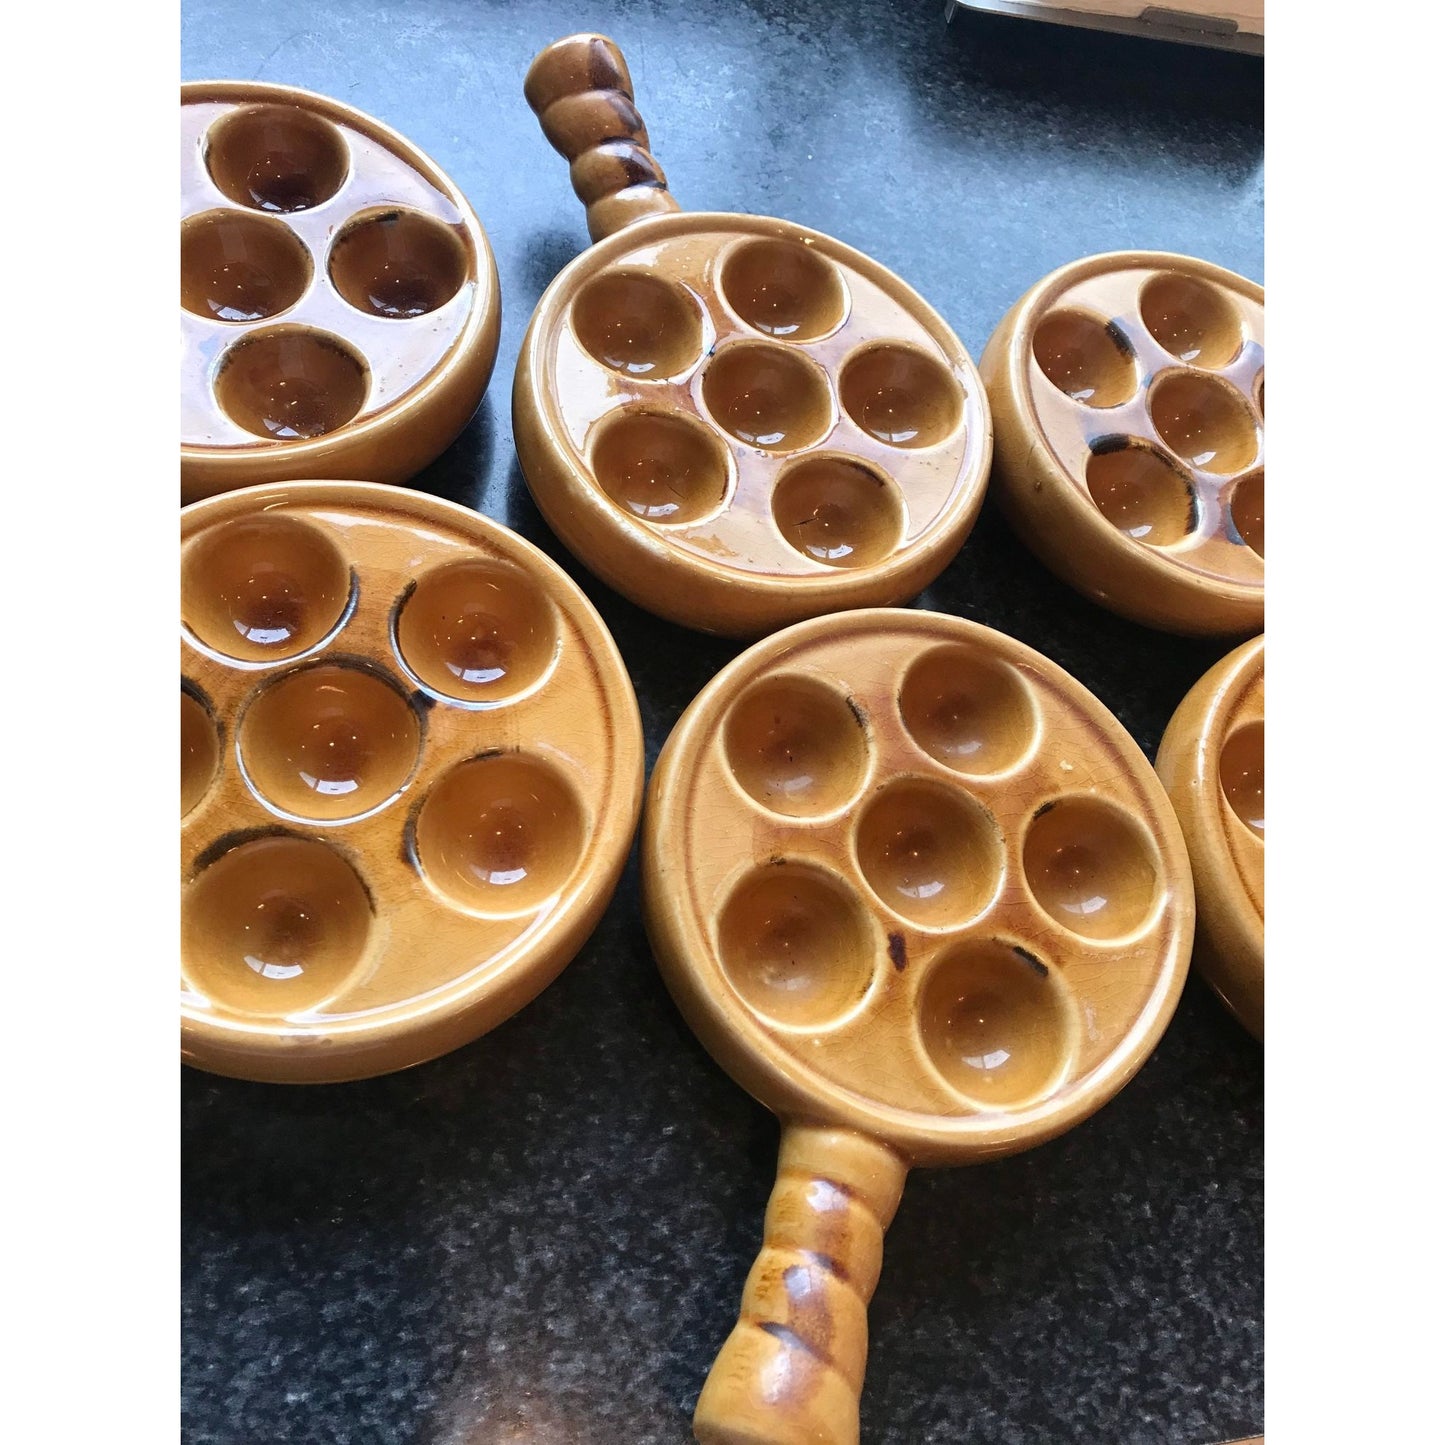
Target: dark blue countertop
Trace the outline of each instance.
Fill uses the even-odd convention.
[[[183,1071],[183,1436],[192,1445],[370,1442],[427,1445],[646,1445],[685,1441],[698,1388],[733,1318],[772,1180],[778,1126],[713,1064],[683,1024],[661,985],[641,927],[635,857],[599,930],[556,984],[499,1030],[435,1063],[367,1083],[306,1089],[244,1084]],[[638,689],[650,763],[684,705],[739,647],[660,623],[609,592],[562,552],[531,503],[514,457],[507,397],[522,330],[546,283],[587,241],[582,212],[520,93],[534,51],[572,29],[603,29],[623,45],[657,155],[684,207],[785,215],[877,256],[931,300],[977,358],[993,325],[1026,286],[1065,260],[1120,247],[1187,251],[1262,281],[1262,70],[1258,60],[962,13],[948,26],[939,3],[502,4],[476,0],[186,0],[183,77],[279,80],[337,96],[384,120],[428,151],[466,192],[489,231],[501,275],[505,321],[493,385],[466,433],[415,485],[478,507],[544,547],[585,587],[614,633]],[[862,1411],[864,1442],[1108,1442],[1114,1445],[1206,1445],[1263,1428],[1263,1053],[1194,979],[1172,1025],[1137,1080],[1099,1114],[1058,1141],[1000,1164],[913,1174],[885,1247]],[[987,506],[969,542],[919,604],[995,625],[1055,658],[1103,699],[1151,757],[1173,707],[1226,646],[1156,635],[1094,608],[1045,573]]]

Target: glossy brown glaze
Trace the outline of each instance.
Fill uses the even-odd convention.
[[[1052,1138],[1100,1107],[1141,1066],[1172,1014],[1187,966],[1195,913],[1187,854],[1167,798],[1137,746],[1107,710],[1055,664],[1002,634],[956,618],[914,611],[870,610],[800,624],[755,645],[722,671],[687,709],[661,753],[649,790],[643,830],[643,883],[648,932],[669,990],[715,1059],[784,1121],[778,1178],[739,1319],[703,1390],[693,1426],[708,1445],[854,1442],[866,1344],[866,1306],[877,1280],[882,1244],[909,1166],[995,1159]]]
[[[1180,704],[1162,738],[1155,766],[1179,818],[1191,857],[1198,905],[1196,963],[1231,1010],[1254,1035],[1263,1041],[1265,1014],[1264,907],[1264,813],[1265,769],[1264,636],[1239,646],[1206,674]]]
[[[481,400],[494,363],[500,320],[499,280],[484,229],[463,196],[429,158],[389,128],[340,102],[289,87],[249,82],[196,82],[181,87],[181,448],[183,501],[258,482],[303,477],[356,477],[396,483],[416,473],[454,439]]]
[[[995,426],[994,482],[999,503],[1024,541],[1051,569],[1099,604],[1149,626],[1189,635],[1241,634],[1262,628],[1264,611],[1264,299],[1262,287],[1210,263],[1166,253],[1124,252],[1086,258],[1055,271],[1026,293],[994,331],[980,362]]]
[[[365,483],[310,482],[246,489],[182,509],[182,1059],[213,1072],[281,1082],[336,1081],[386,1072],[429,1059],[490,1029],[539,992],[575,954],[605,908],[630,847],[641,800],[642,760],[639,712],[621,660],[602,622],[572,581],[536,549],[478,513],[419,494]]]
[[[610,585],[652,612],[703,630],[749,637],[819,613],[907,600],[936,577],[968,535],[981,501],[992,449],[987,405],[974,363],[943,320],[897,277],[856,250],[788,221],[731,214],[680,215],[648,146],[622,57],[605,37],[589,35],[557,42],[534,61],[525,90],[549,138],[568,158],[597,244],[563,271],[543,295],[524,340],[513,390],[514,431],[524,474],[541,511],[568,547]]]

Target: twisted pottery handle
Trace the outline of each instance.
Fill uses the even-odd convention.
[[[524,93],[549,142],[571,162],[572,187],[587,209],[589,233],[595,242],[647,216],[677,212],[681,208],[667,188],[666,176],[649,150],[647,129],[634,103],[630,73],[621,52],[612,40],[599,34],[577,34],[555,42],[535,56],[524,82]]]
[[[867,1308],[880,1274],[884,1234],[896,1211],[907,1172],[905,1161],[886,1145],[848,1130],[785,1122],[776,1180],[765,1215],[763,1246],[745,1284],[738,1321],[719,1354],[701,1392],[692,1425],[701,1445],[858,1445],[858,1410],[867,1354]]]

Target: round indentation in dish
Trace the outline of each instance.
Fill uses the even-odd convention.
[[[1119,938],[1134,932],[1150,916],[1160,892],[1156,853],[1141,824],[1114,807],[1091,797],[1074,795],[1045,806],[1031,821],[1024,841],[1023,864],[1028,885],[1039,905],[1063,927],[1091,940]]]
[[[1264,474],[1261,470],[1252,473],[1238,481],[1232,490],[1229,505],[1230,515],[1235,529],[1245,544],[1263,559],[1265,552],[1264,481]]]
[[[872,978],[876,949],[860,902],[839,878],[813,865],[783,861],[752,870],[735,885],[722,908],[718,922],[718,954],[723,971],[749,1008],[770,1022],[788,1028],[823,1028],[841,1021],[865,996]]]
[[[181,304],[186,310],[209,319],[236,322],[254,321],[274,316],[292,306],[306,290],[311,278],[311,262],[306,248],[284,222],[250,213],[219,209],[186,219],[181,228]]]
[[[341,618],[350,598],[351,578],[347,565],[335,545],[316,527],[292,517],[273,513],[231,521],[203,532],[183,552],[181,570],[182,615],[187,626],[202,643],[224,655],[243,660],[277,660],[302,653],[328,636]]]
[[[357,217],[347,224],[332,246],[328,264],[329,277],[341,296],[357,310],[392,319],[410,319],[435,311],[452,299],[465,283],[468,271],[467,251],[456,228],[416,211],[390,209]]]
[[[960,1093],[988,1108],[1017,1108],[1041,1098],[1057,1081],[1071,1053],[1070,1007],[1067,998],[1044,963],[997,940],[971,940],[947,952],[936,964],[919,994],[919,1028],[927,1054],[944,1079]]]
[[[1189,479],[1158,452],[1147,446],[1127,446],[1091,453],[1086,468],[1086,482],[1091,496],[1104,517],[1122,533],[1153,546],[1164,546],[1180,541],[1195,527],[1197,507]]]
[[[1229,736],[1220,752],[1219,772],[1222,790],[1233,812],[1248,829],[1262,840],[1265,828],[1265,734],[1262,720],[1238,726]]]
[[[332,849],[319,841],[288,835],[258,837],[229,850],[207,868],[183,892],[181,925],[184,971],[190,985],[220,1007],[252,1015],[282,1016],[314,1008],[337,991],[364,957],[373,914],[366,889],[351,866]]]
[[[941,362],[920,350],[899,344],[879,344],[854,353],[844,364],[839,384],[841,404],[856,424],[868,435],[891,446],[910,449],[931,446],[945,439],[957,427],[962,411],[963,394],[957,381]]]
[[[772,495],[773,517],[785,540],[803,556],[835,568],[867,567],[885,560],[897,547],[904,525],[902,502],[892,482],[859,461],[843,457],[819,456],[805,458],[789,466],[779,479]]]
[[[991,818],[979,804],[960,792],[922,779],[906,779],[893,783],[866,805],[857,829],[857,852],[862,874],[881,900],[900,915],[924,927],[960,925],[981,911],[996,890],[1002,874],[1001,846]]]
[[[396,622],[397,644],[404,662],[417,678],[439,694],[472,703],[498,702],[526,691],[545,673],[556,651],[557,633],[553,607],[534,580],[515,567],[488,559],[451,562],[424,575],[402,605]]]
[[[964,774],[981,776],[1003,772],[1031,753],[1039,727],[1037,713],[1028,686],[1011,665],[963,646],[942,645],[925,652],[909,668],[899,693],[899,708],[904,725],[918,746],[938,761]]]
[[[366,400],[369,381],[367,364],[345,342],[329,334],[297,326],[252,333],[237,341],[221,358],[214,385],[217,400],[228,417],[245,430],[268,440],[299,440],[331,433],[354,418]]]
[[[812,444],[828,431],[832,421],[831,397],[826,379],[812,363],[780,344],[743,341],[718,351],[702,375],[702,397],[710,413],[727,432],[750,445],[776,451],[797,450]]]
[[[500,754],[468,760],[452,768],[433,788],[416,817],[415,838],[420,865],[437,888],[459,907],[490,914],[515,914],[537,908],[562,887],[573,872],[586,846],[587,830],[582,808],[570,784],[550,765],[522,754]]]
[[[1049,381],[1071,399],[1096,408],[1113,407],[1132,397],[1138,385],[1134,352],[1122,334],[1102,319],[1079,311],[1066,310],[1050,313],[1037,325],[1033,339],[1033,356]]]
[[[1228,297],[1216,286],[1191,276],[1163,272],[1147,281],[1140,294],[1140,314],[1145,326],[1159,344],[1182,361],[1206,367],[1222,367],[1238,355],[1243,339],[1240,317]]]
[[[730,707],[725,724],[724,745],[727,762],[740,786],[762,807],[786,816],[805,817],[832,813],[855,797],[867,769],[868,751],[863,727],[846,700],[819,680],[799,675],[760,680]]]
[[[348,171],[348,149],[339,131],[329,122],[297,106],[269,104],[239,108],[223,115],[211,127],[205,139],[205,160],[213,181],[226,196],[241,205],[270,212],[290,213],[314,207],[331,198],[340,188]]]
[[[203,704],[183,687],[181,691],[180,735],[181,739],[181,817],[185,816],[193,810],[208,790],[218,768],[220,756],[219,738],[215,722]]]
[[[746,324],[771,336],[800,342],[816,339],[834,330],[842,321],[847,304],[842,280],[833,264],[802,243],[785,240],[760,239],[743,243],[731,251],[721,269],[720,286],[725,300]]]
[[[1165,374],[1151,389],[1148,408],[1155,427],[1164,443],[1186,462],[1212,473],[1227,474],[1248,466],[1256,457],[1258,446],[1254,420],[1242,396],[1231,384],[1209,375],[1179,371]]]
[[[256,790],[276,807],[293,816],[328,821],[369,813],[399,793],[417,765],[421,741],[420,725],[411,706],[393,686],[370,672],[347,666],[319,664],[290,674],[265,688],[246,710],[239,729],[238,743],[243,767]]]
[[[603,420],[591,449],[591,469],[603,491],[618,505],[636,517],[655,524],[680,524],[698,521],[722,506],[729,484],[729,464],[725,446],[710,429],[686,415],[625,408]]]
[[[636,379],[660,379],[681,375],[697,361],[702,351],[701,317],[697,304],[681,287],[651,273],[634,270],[608,270],[586,282],[572,304],[571,322],[579,343],[600,363],[618,372]]]

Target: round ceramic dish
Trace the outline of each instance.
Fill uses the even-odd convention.
[[[484,229],[459,190],[427,156],[382,123],[340,102],[295,88],[251,82],[194,82],[181,87],[181,464],[183,502],[253,483],[297,478],[352,477],[396,483],[413,476],[450,444],[475,411],[492,372],[501,320],[497,271]]]
[[[882,1241],[910,1166],[993,1159],[1051,1139],[1102,1106],[1142,1065],[1172,1015],[1188,964],[1195,909],[1185,845],[1161,785],[1130,736],[1094,697],[1048,659],[998,632],[954,618],[916,611],[871,610],[801,623],[755,645],[722,670],[686,710],[658,758],[643,819],[643,891],[649,935],[665,980],[686,1018],[721,1066],[784,1121],[778,1176],[738,1321],[703,1388],[693,1426],[706,1445],[856,1442],[866,1347],[866,1309],[881,1268]]]
[[[1148,626],[1187,635],[1231,635],[1261,630],[1264,616],[1264,294],[1260,286],[1207,262],[1165,253],[1125,252],[1089,257],[1061,268],[1039,282],[1004,316],[980,361],[995,425],[994,494],[1019,535],[1049,568],[1098,604]]]
[[[549,46],[533,63],[524,88],[550,142],[566,156],[596,244],[556,277],[537,307],[522,346],[513,393],[514,432],[525,477],[541,511],[569,549],[608,584],[655,614],[710,632],[750,637],[811,615],[909,599],[935,578],[963,544],[981,504],[992,447],[983,387],[969,355],[939,315],[885,267],[835,240],[787,221],[736,214],[679,214],[635,107],[625,61],[606,37],[581,34]]]
[[[1196,963],[1233,1013],[1257,1039],[1264,1038],[1264,789],[1265,783],[1264,636],[1239,646],[1206,674],[1185,697],[1162,738],[1155,766],[1179,818],[1192,862],[1198,909]]]
[[[511,1015],[558,974],[597,923],[613,891],[634,835],[642,789],[641,731],[635,696],[608,631],[574,583],[534,547],[472,511],[416,493],[361,482],[276,483],[204,501],[182,510],[181,773],[182,1059],[214,1072],[262,1080],[310,1082],[359,1078],[415,1064],[471,1040]]]

